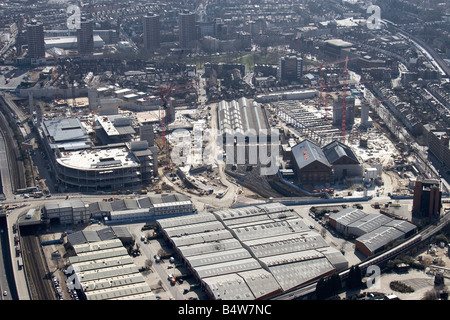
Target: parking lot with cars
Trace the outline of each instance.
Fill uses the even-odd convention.
[[[137,266],[139,267],[148,265],[150,260],[151,268],[143,274],[152,289],[161,299],[188,300],[206,299],[206,296],[200,288],[200,284],[195,280],[187,268],[174,256],[172,248],[169,247],[163,238],[158,235],[156,230],[143,228],[147,224],[143,223],[137,223],[128,225],[129,232],[133,235],[137,245],[139,246],[140,255],[134,258]]]

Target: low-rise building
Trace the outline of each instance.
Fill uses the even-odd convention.
[[[313,231],[290,209],[279,203],[268,203],[268,204],[221,210],[208,214],[198,214],[191,217],[181,217],[157,220],[158,227],[165,239],[173,245],[175,252],[184,264],[201,283],[210,298],[218,300],[241,300],[266,299],[278,294],[310,283],[322,277],[347,268],[348,262],[339,250],[329,247],[319,234]]]
[[[313,142],[307,139],[306,139],[290,149],[293,157],[292,161],[294,168],[295,173],[296,171],[298,182],[301,184],[323,184],[331,181],[332,175],[332,167],[321,148]]]
[[[353,151],[350,147],[336,140],[321,148],[323,151],[328,161],[333,167],[333,175],[335,180],[350,177],[362,177],[363,173],[363,166],[361,162]]]
[[[358,209],[352,208],[348,208],[340,211],[329,216],[328,223],[337,231],[347,237],[351,237],[356,238],[355,243],[355,248],[361,252],[366,256],[370,256],[385,249],[388,245],[394,241],[409,237],[416,232],[417,228],[415,225],[407,221],[394,219],[380,213],[370,214]]]
[[[77,244],[73,246],[76,256],[70,257],[69,262],[74,274],[68,278],[68,287],[76,289],[84,295],[85,300],[122,300],[126,299],[137,300],[156,300],[156,297],[135,264],[120,240],[118,239],[112,239],[90,243]]]

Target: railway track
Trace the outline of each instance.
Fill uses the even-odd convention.
[[[30,291],[31,300],[55,300],[56,296],[51,281],[51,276],[48,271],[41,250],[39,239],[34,233],[27,231],[21,233],[22,254],[24,261],[24,268],[26,269],[28,286]]]
[[[6,150],[9,164],[10,168],[9,167],[12,183],[13,191],[18,190],[16,189],[26,188],[25,173],[22,156],[16,142],[13,129],[12,130],[11,125],[15,125],[15,121],[12,116],[10,110],[6,104],[3,97],[0,97],[0,129],[4,137],[6,146]]]

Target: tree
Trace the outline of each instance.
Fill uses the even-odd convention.
[[[153,264],[153,260],[149,259],[146,259],[145,262],[145,266],[151,268]]]
[[[423,299],[426,300],[436,300],[438,299],[438,295],[436,291],[437,290],[432,289],[428,291],[425,294]]]
[[[342,284],[340,276],[336,273],[331,276],[326,278],[321,278],[318,282],[316,286],[316,298],[319,300],[323,300],[337,294],[342,288]]]
[[[360,269],[359,266],[352,266],[350,269],[348,278],[347,283],[347,287],[350,289],[357,289],[361,287],[362,283],[362,274]]]
[[[336,295],[342,288],[342,283],[339,274],[335,273],[330,277],[329,281],[330,291],[331,295]]]
[[[362,273],[360,267],[357,265],[355,268],[355,285],[358,289],[359,288],[362,286]]]

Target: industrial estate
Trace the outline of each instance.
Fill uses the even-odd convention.
[[[450,3],[443,1],[257,1],[197,1],[180,3],[173,1],[8,1],[0,2],[0,75],[1,273],[0,286],[2,300],[326,300],[448,300],[450,214]]]

